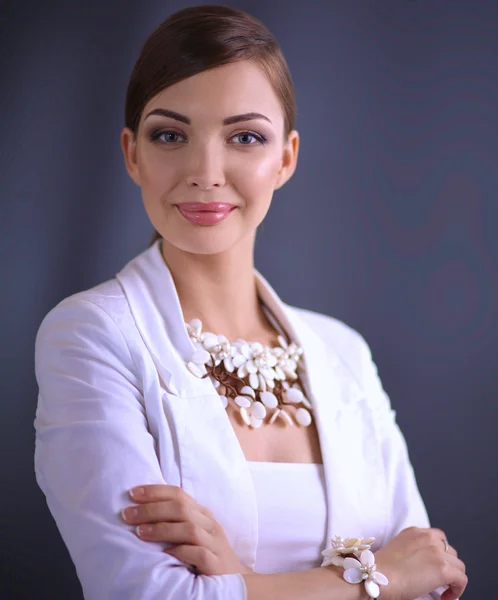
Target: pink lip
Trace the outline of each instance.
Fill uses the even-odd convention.
[[[191,203],[184,203],[176,205],[181,215],[190,222],[201,225],[212,225],[220,222],[229,216],[236,206],[228,203],[222,203],[218,202],[208,203],[193,202]]]

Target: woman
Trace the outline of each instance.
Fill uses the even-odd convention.
[[[62,300],[43,320],[36,339],[36,367],[39,395],[36,423],[36,476],[73,560],[87,599],[187,600],[192,599],[357,599],[369,597],[366,587],[345,582],[341,566],[321,564],[333,536],[372,536],[377,565],[389,581],[380,596],[390,600],[410,600],[423,596],[447,600],[454,600],[466,587],[465,567],[440,530],[430,528],[401,434],[362,336],[335,319],[285,305],[252,265],[255,234],[269,207],[273,193],[290,179],[296,167],[300,137],[294,127],[294,94],[286,63],[273,37],[259,21],[240,11],[225,6],[201,6],[178,11],[158,27],[147,40],[130,78],[121,143],[128,173],[142,191],[145,209],[156,232],[152,245],[106,282]]]

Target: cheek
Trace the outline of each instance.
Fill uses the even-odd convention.
[[[268,155],[264,157],[259,157],[252,160],[247,160],[238,165],[237,174],[237,179],[238,183],[243,185],[244,189],[256,192],[256,195],[265,196],[269,193],[273,192],[280,166],[280,161],[278,156],[272,155]]]
[[[173,185],[179,173],[179,166],[174,156],[168,157],[168,161],[160,152],[152,150],[143,154],[140,161],[140,170],[143,187],[160,192],[163,192]]]

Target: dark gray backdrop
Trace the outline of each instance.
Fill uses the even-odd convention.
[[[384,383],[399,417],[433,524],[444,529],[468,566],[470,582],[466,598],[496,597],[491,566],[497,543],[496,479],[498,250],[496,237],[498,166],[498,1],[477,0],[394,0],[276,1],[230,2],[258,16],[274,31],[286,55],[297,87],[298,125],[302,138],[299,168],[290,183],[278,193],[258,238],[257,265],[286,301],[337,316],[359,330],[370,343]],[[126,81],[144,39],[161,20],[187,2],[20,1],[0,3],[0,242],[2,343],[0,361],[2,391],[0,449],[4,463],[1,476],[2,599],[81,599],[76,575],[33,476],[33,422],[37,392],[33,371],[33,339],[43,316],[63,297],[106,280],[147,246],[151,232],[138,189],[127,176],[119,146]]]

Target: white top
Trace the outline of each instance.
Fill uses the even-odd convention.
[[[246,600],[245,580],[240,573],[212,576],[196,575],[181,561],[163,552],[163,544],[141,541],[119,516],[120,511],[130,505],[129,489],[142,484],[177,485],[213,514],[225,531],[229,543],[241,562],[254,570],[258,551],[269,543],[259,543],[258,523],[257,476],[254,480],[237,437],[211,380],[194,377],[186,366],[195,348],[189,337],[174,282],[157,243],[130,261],[114,278],[64,299],[45,316],[36,336],[35,369],[39,390],[35,424],[36,436],[35,468],[37,480],[75,565],[86,600]],[[405,440],[396,422],[395,413],[381,383],[367,343],[359,334],[336,319],[284,304],[261,275],[255,272],[259,296],[293,339],[303,348],[303,381],[307,387],[321,446],[327,501],[327,540],[335,535],[376,537],[374,552],[407,526],[429,527],[429,522],[409,459]],[[294,478],[294,486],[286,501],[305,487]],[[313,494],[313,510],[321,510],[320,495]],[[282,559],[289,570],[295,557],[286,554]],[[281,526],[272,530],[279,540],[285,534]],[[260,502],[260,514],[266,513],[265,502]]]
[[[258,540],[255,569],[257,573],[274,573],[304,570],[319,567],[323,559],[321,555],[326,539],[326,521],[327,517],[326,494],[323,465],[311,463],[291,463],[248,461],[255,488],[258,512]]]

